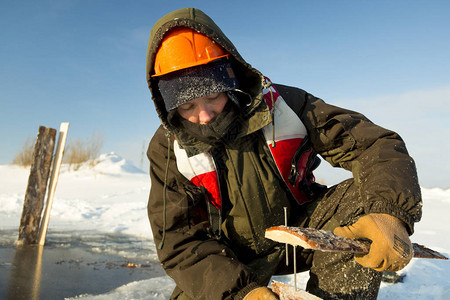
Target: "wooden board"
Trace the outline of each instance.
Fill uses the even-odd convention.
[[[428,248],[422,245],[416,243],[412,243],[414,253],[414,257],[421,258],[440,259],[448,260],[449,259],[442,254],[434,250]]]
[[[329,231],[309,228],[292,227],[280,226],[276,226],[267,229],[265,233],[265,237],[281,243],[287,243],[291,245],[300,246],[306,249],[334,252],[347,252],[363,254],[368,254],[370,247],[370,243],[346,238],[338,236]],[[421,245],[413,243],[414,257],[421,258],[445,259],[449,259],[438,252]]]
[[[280,300],[318,300],[323,299],[304,291],[299,289],[295,289],[295,288],[291,286],[280,282],[274,281],[272,281],[270,288],[271,288],[274,293],[275,293],[279,296]]]
[[[36,143],[34,147],[27,188],[25,196],[19,230],[18,245],[27,245],[36,244],[38,239],[39,229],[44,200],[47,189],[47,185],[52,161],[55,142],[56,130],[48,127],[40,126],[38,132]]]
[[[49,191],[47,195],[47,202],[42,222],[41,222],[38,242],[40,246],[44,246],[49,222],[50,214],[52,208],[53,200],[58,180],[60,169],[62,162],[66,139],[67,138],[69,123],[65,122],[61,123],[59,133],[58,143],[55,156],[53,163],[50,181],[49,186]]]

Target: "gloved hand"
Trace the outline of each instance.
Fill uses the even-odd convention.
[[[369,214],[362,217],[356,222],[349,226],[335,228],[334,233],[337,235],[353,239],[366,238],[372,240],[369,253],[363,256],[355,256],[355,260],[360,264],[365,267],[371,268],[377,271],[398,271],[407,265],[411,259],[413,254],[413,249],[405,225],[397,218],[387,214]]]
[[[277,300],[280,298],[268,288],[266,287],[259,287],[250,291],[244,298],[244,300]]]

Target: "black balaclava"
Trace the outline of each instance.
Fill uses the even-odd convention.
[[[176,110],[170,111],[168,119],[169,123],[176,127],[181,129],[186,133],[199,141],[212,145],[220,143],[225,143],[234,140],[241,127],[241,117],[238,106],[234,101],[228,101],[223,110],[219,115],[210,122],[206,124],[199,124],[193,123],[181,117]]]

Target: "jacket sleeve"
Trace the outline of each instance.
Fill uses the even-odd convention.
[[[202,196],[198,189],[185,178],[177,169],[175,156],[172,148],[168,157],[168,139],[165,135],[164,129],[160,127],[150,143],[147,154],[150,161],[150,167],[151,187],[148,205],[148,214],[159,259],[166,272],[175,282],[178,288],[194,299],[225,299],[229,298],[238,299],[243,298],[249,291],[258,286],[254,281],[254,277],[250,269],[235,259],[235,256],[229,248],[215,239],[209,238],[206,228],[209,224],[207,215],[204,209]],[[161,250],[158,246],[162,239],[163,231],[165,231],[164,245]],[[165,204],[164,201],[164,183],[165,179],[167,184],[166,189]],[[173,138],[170,138],[170,145],[173,146]],[[166,178],[166,166],[168,162],[168,169]]]
[[[405,223],[410,234],[413,234],[413,224],[421,219],[421,193],[414,161],[409,155],[404,142],[398,134],[374,124],[362,114],[328,104],[302,90],[283,86],[276,86],[291,107],[299,116],[306,127],[314,148],[325,160],[335,167],[340,167],[352,172],[355,182],[358,187],[362,201],[359,208],[363,214],[376,213],[385,213],[395,216]]]

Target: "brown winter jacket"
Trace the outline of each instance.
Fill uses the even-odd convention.
[[[266,284],[281,259],[281,246],[264,239],[264,231],[268,226],[284,224],[283,207],[290,207],[289,220],[295,223],[296,207],[276,171],[259,130],[271,122],[270,112],[262,97],[262,89],[265,83],[262,74],[244,61],[233,45],[212,20],[198,9],[181,9],[167,15],[157,22],[151,32],[147,56],[147,78],[154,102],[162,124],[150,142],[147,155],[150,161],[151,189],[148,206],[148,213],[159,258],[168,275],[178,284],[173,296],[182,291],[191,298],[206,299],[241,298],[253,288]],[[251,95],[252,101],[245,109],[243,125],[234,140],[220,146],[216,156],[224,168],[218,168],[224,205],[221,222],[221,238],[211,236],[209,230],[208,208],[205,204],[205,191],[193,185],[177,169],[173,146],[174,136],[189,155],[214,149],[210,144],[194,140],[181,130],[168,122],[163,100],[157,86],[157,79],[152,77],[154,57],[165,32],[177,26],[191,27],[212,38],[232,55],[232,64],[242,89]],[[358,208],[361,214],[386,213],[395,216],[407,224],[409,233],[413,233],[413,224],[419,220],[421,215],[421,201],[415,166],[401,138],[395,133],[375,125],[361,114],[330,105],[300,89],[281,85],[274,85],[287,103],[297,114],[306,127],[314,148],[321,157],[334,166],[341,167],[352,172],[362,200]],[[158,248],[163,239],[163,247]]]

